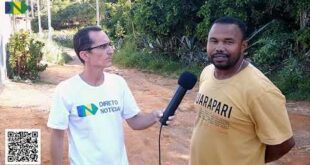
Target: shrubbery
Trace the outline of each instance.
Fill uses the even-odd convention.
[[[73,48],[73,37],[77,30],[73,29],[69,30],[55,31],[54,30],[52,38],[53,40],[54,41],[62,46],[70,48]]]
[[[14,34],[11,37],[8,44],[9,58],[9,65],[8,74],[9,78],[17,80],[22,79],[38,80],[39,78],[39,72],[41,72],[45,70],[47,66],[46,64],[44,65],[39,62],[42,60],[43,52],[42,54],[41,50],[45,44],[35,39],[31,36],[29,32],[25,32],[21,31]]]
[[[137,68],[144,71],[149,71],[155,73],[159,73],[164,75],[168,75],[176,77],[186,70],[190,71],[194,73],[198,76],[200,73],[202,69],[202,67],[195,64],[186,65],[181,63],[177,60],[172,58],[173,57],[168,57],[164,55],[152,52],[146,49],[141,51],[137,48],[137,45],[134,40],[127,40],[124,44],[122,48],[116,52],[113,58],[113,63],[114,63],[122,67],[132,67]]]
[[[242,19],[248,25],[248,35],[253,34],[249,42],[250,47],[246,57],[264,73],[276,83],[289,99],[299,99],[310,98],[310,96],[303,93],[310,93],[309,87],[310,75],[310,20],[309,18],[310,4],[309,0],[289,1],[268,0],[256,1],[240,0],[236,1],[226,0],[208,0],[202,1],[194,0],[190,1],[186,0],[140,0],[136,1],[122,0],[107,0],[104,4],[100,3],[101,13],[101,24],[105,30],[107,30],[111,39],[116,43],[116,47],[121,49],[120,54],[127,54],[115,61],[131,66],[137,64],[151,69],[156,67],[161,71],[163,67],[157,59],[152,63],[142,64],[138,58],[145,59],[152,59],[155,54],[165,58],[164,62],[171,60],[179,62],[183,65],[193,65],[204,66],[208,64],[205,51],[203,51],[209,30],[212,23],[215,19],[221,16],[233,16]],[[94,4],[94,0],[83,0],[82,3],[75,3],[62,8],[57,9],[52,25],[55,29],[60,28],[76,27],[79,28],[90,24],[95,25],[95,11],[90,6]],[[63,45],[69,45],[69,38],[56,36],[54,39]],[[136,43],[135,52],[129,51],[128,44],[122,45],[127,42]],[[293,92],[292,89],[293,89],[299,92]],[[42,22],[46,22],[43,17]],[[79,24],[74,24],[74,22],[79,22]],[[117,55],[116,58],[121,56]]]
[[[45,45],[42,49],[43,55],[43,60],[46,61],[50,63],[58,64],[62,65],[72,60],[72,57],[65,52],[63,48],[56,43],[52,41],[48,42],[47,40],[45,43]]]
[[[57,30],[64,29],[82,27],[80,26],[94,25],[96,22],[96,13],[95,9],[91,6],[94,4],[91,4],[87,2],[88,3],[75,3],[67,4],[65,8],[57,8],[57,10],[53,8],[52,7],[51,16],[52,14],[51,21],[51,25],[53,29]],[[45,13],[42,13],[41,18],[41,25],[43,30],[48,28],[48,19],[46,11]],[[31,27],[34,32],[38,32],[38,19],[36,16],[31,22]]]

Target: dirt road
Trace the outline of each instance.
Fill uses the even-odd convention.
[[[80,72],[82,68],[78,61],[74,61],[64,66],[49,66],[41,75],[42,83],[36,84],[16,83],[10,82],[0,89],[0,160],[0,164],[4,164],[4,132],[6,128],[34,128],[41,129],[41,137],[42,141],[41,148],[41,153],[42,165],[47,165],[51,164],[49,155],[50,149],[49,144],[50,136],[50,131],[46,126],[52,95],[56,85],[61,81]],[[192,104],[198,87],[196,87],[186,95],[177,113],[177,117],[172,126],[164,128],[162,132],[162,165],[188,165],[190,138],[196,114]],[[142,111],[146,112],[156,109],[163,109],[168,103],[176,88],[177,80],[142,72],[132,69],[120,69],[112,66],[108,71],[121,75],[126,79]],[[295,135],[296,141],[296,146],[285,156],[279,160],[269,165],[310,165],[310,101],[304,102],[288,102],[287,106]],[[158,139],[159,125],[156,125],[146,130],[138,131],[132,131],[124,122],[125,128],[125,132],[126,144],[129,160],[132,165],[158,165]],[[65,149],[66,164],[68,164],[67,155],[67,149]]]

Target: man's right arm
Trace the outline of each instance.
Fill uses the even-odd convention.
[[[63,163],[63,151],[64,145],[63,147],[64,141],[64,130],[56,129],[52,129],[51,142],[51,151],[52,165],[62,165]]]

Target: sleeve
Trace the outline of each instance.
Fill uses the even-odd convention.
[[[206,76],[208,71],[210,71],[210,67],[212,66],[208,65],[210,66],[206,66],[202,71],[200,75],[199,81],[200,85],[205,79],[206,81]]]
[[[285,104],[285,98],[280,91],[281,90],[275,89],[270,89],[267,91],[263,92],[257,97],[253,101],[250,107],[251,111],[252,119],[254,120],[255,128],[256,133],[261,142],[268,145],[275,145],[280,144],[286,140],[293,136],[289,118],[288,115]]]
[[[48,121],[47,126],[54,129],[59,129],[64,130],[68,128],[69,118],[69,113],[70,107],[66,100],[64,98],[62,94],[62,91],[60,86],[57,86],[55,91],[53,100],[52,107],[50,111]]]
[[[133,96],[131,91],[128,86],[126,82],[122,77],[121,79],[121,83],[123,90],[123,107],[122,116],[125,120],[126,119],[130,118],[136,115],[140,112],[140,110],[138,106],[134,97]]]

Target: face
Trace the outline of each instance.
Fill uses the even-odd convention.
[[[215,23],[210,30],[208,37],[207,48],[208,59],[213,63],[216,68],[222,70],[227,70],[232,68],[236,65],[238,61],[243,59],[243,53],[247,46],[246,41],[243,41],[243,38],[242,33],[238,26],[234,24],[225,24]]]
[[[86,65],[94,66],[96,67],[100,67],[104,68],[109,67],[112,65],[112,56],[114,53],[114,48],[111,44],[111,42],[106,34],[107,33],[105,33],[101,31],[92,31],[88,33],[90,38],[93,42],[89,50],[87,51],[83,51],[81,56],[84,60]]]

